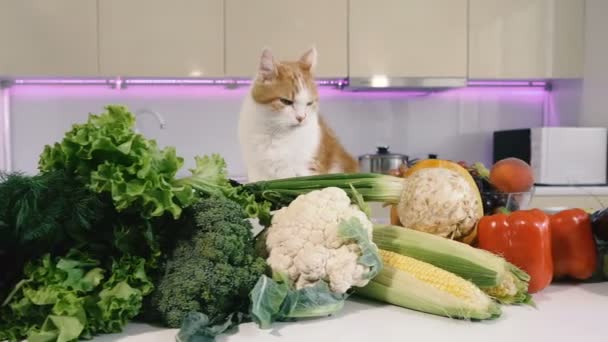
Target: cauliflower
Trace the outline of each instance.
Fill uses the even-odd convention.
[[[284,273],[295,284],[296,290],[315,285],[320,281],[326,281],[333,292],[343,294],[352,286],[364,287],[378,271],[380,262],[377,256],[377,247],[372,241],[372,223],[363,211],[353,204],[345,191],[336,187],[329,187],[321,190],[316,190],[299,196],[287,207],[283,207],[274,214],[271,225],[268,229],[266,239],[266,247],[269,254],[267,262],[274,271]],[[376,255],[366,262],[362,255]]]

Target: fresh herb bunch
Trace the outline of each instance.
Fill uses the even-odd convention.
[[[20,173],[0,173],[0,302],[9,289],[21,275],[24,265],[27,261],[36,259],[46,253],[63,255],[76,243],[88,243],[96,233],[95,229],[111,208],[111,204],[83,186],[62,171],[56,171],[30,177]]]
[[[77,240],[82,238],[85,233],[91,231],[96,222],[102,219],[107,209],[106,203],[96,194],[86,188],[63,171],[55,171],[49,173],[33,176],[27,176],[21,173],[0,173],[0,210],[1,232],[7,239],[0,239],[0,248],[6,249],[17,245],[22,246],[26,244],[39,248],[54,246],[59,242],[71,238]]]
[[[0,340],[20,340],[24,338],[63,341],[74,340],[73,336],[84,338],[98,333],[117,332],[130,320],[139,313],[144,296],[151,292],[152,286],[146,275],[157,265],[162,241],[171,232],[161,232],[165,224],[172,221],[171,217],[145,219],[136,213],[118,213],[107,194],[97,194],[63,170],[55,170],[30,177],[20,173],[5,173],[0,176]]]

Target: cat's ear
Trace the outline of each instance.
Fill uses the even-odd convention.
[[[277,72],[275,61],[271,51],[267,48],[264,48],[261,55],[260,62],[258,70],[259,77],[263,80],[269,80],[275,77]]]
[[[315,47],[313,46],[300,57],[299,61],[303,66],[306,69],[312,71],[315,69],[317,62],[317,51]]]

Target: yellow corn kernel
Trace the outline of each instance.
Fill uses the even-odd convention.
[[[400,271],[402,271],[442,291],[447,292],[459,298],[469,301],[476,301],[480,296],[484,297],[484,293],[474,284],[452,273],[428,263],[406,256],[396,253],[380,249],[379,253],[383,259],[383,263]]]
[[[511,273],[507,273],[503,281],[497,286],[489,288],[484,288],[483,291],[492,297],[497,298],[508,298],[517,295],[518,290],[515,281],[514,277]]]

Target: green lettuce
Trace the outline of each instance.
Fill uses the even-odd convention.
[[[174,147],[159,148],[155,140],[147,139],[135,131],[135,117],[124,106],[107,106],[105,112],[98,115],[90,114],[86,123],[73,125],[60,142],[45,146],[39,160],[39,170],[44,173],[56,170],[66,170],[81,179],[83,183],[96,192],[110,194],[115,207],[119,211],[130,209],[141,214],[145,218],[158,217],[168,213],[175,219],[179,218],[183,209],[193,203],[197,192],[207,195],[221,194],[235,201],[243,206],[250,217],[259,217],[262,222],[269,222],[270,204],[256,202],[254,196],[247,193],[237,186],[232,186],[227,174],[225,161],[217,154],[195,158],[196,167],[190,170],[191,176],[176,180],[176,173],[183,167],[184,159],[177,155]]]
[[[24,279],[15,286],[0,308],[0,340],[17,341],[27,337],[29,341],[71,341],[82,338],[89,338],[100,333],[119,333],[125,325],[139,313],[144,297],[152,291],[153,287],[145,272],[145,259],[126,255],[114,261],[109,269],[104,268],[99,262],[82,253],[73,250],[67,256],[54,259],[47,253],[41,259],[27,264]]]
[[[233,186],[228,178],[227,171],[227,166],[225,161],[219,154],[213,154],[209,156],[195,156],[196,167],[190,170],[191,176],[182,178],[175,181],[176,186],[189,187],[202,194],[210,196],[221,195],[239,204],[244,209],[247,216],[254,218],[258,218],[262,224],[266,226],[270,224],[271,217],[270,213],[271,207],[270,203],[265,201],[257,201],[254,195],[247,192],[241,186]]]
[[[135,206],[141,211],[144,217],[160,216],[167,211],[177,218],[181,213],[181,204],[187,204],[193,196],[190,189],[173,185],[174,177],[183,164],[183,158],[177,156],[174,148],[159,149],[155,140],[149,140],[134,131],[135,117],[123,106],[108,106],[105,113],[101,115],[90,115],[86,123],[73,125],[72,129],[66,133],[62,141],[50,146],[45,146],[39,161],[39,168],[42,173],[62,169],[72,172],[80,178],[96,192],[109,192],[118,211]]]

